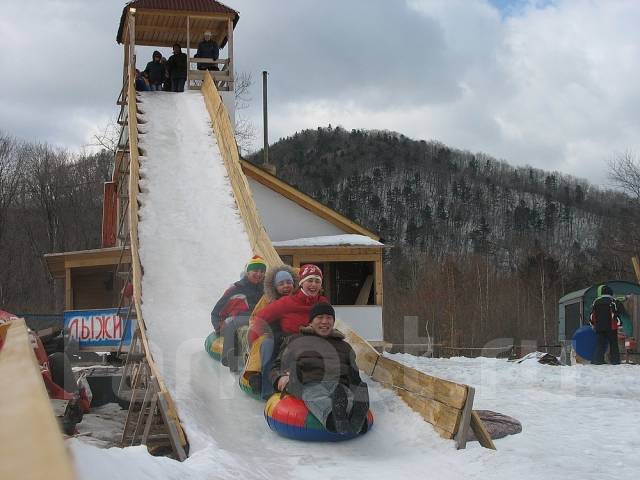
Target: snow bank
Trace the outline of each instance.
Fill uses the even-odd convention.
[[[355,245],[360,246],[379,246],[383,244],[370,238],[368,236],[352,234],[345,234],[343,235],[326,236],[302,238],[276,242],[272,242],[274,246],[285,247],[321,246]]]

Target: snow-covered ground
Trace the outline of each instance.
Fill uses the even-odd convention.
[[[341,444],[310,444],[283,439],[269,430],[263,417],[263,404],[245,395],[237,385],[237,377],[207,356],[202,344],[210,329],[209,316],[212,305],[230,283],[237,279],[252,251],[233,201],[232,193],[199,91],[181,94],[147,93],[141,96],[141,109],[144,113],[140,146],[146,151],[142,163],[140,238],[143,268],[143,309],[154,355],[177,407],[190,442],[190,457],[183,463],[148,455],[144,447],[102,450],[77,439],[69,441],[81,479],[216,479],[231,478],[264,479],[430,478],[445,479],[476,478],[510,479],[609,478],[635,478],[639,470],[640,424],[635,416],[640,408],[639,368],[635,367],[552,367],[535,364],[515,365],[502,360],[468,359],[437,360],[401,355],[392,356],[425,372],[477,386],[475,406],[513,416],[523,423],[523,433],[496,441],[498,451],[490,451],[473,442],[465,450],[457,451],[452,441],[444,441],[394,394],[371,382],[372,409],[376,419],[374,427],[366,436]]]
[[[375,428],[364,437],[342,444],[304,444],[279,438],[269,430],[262,416],[262,404],[245,396],[235,384],[235,377],[220,365],[206,358],[207,370],[215,381],[193,394],[215,402],[206,407],[210,423],[201,427],[211,434],[210,444],[198,450],[184,464],[149,456],[142,447],[101,450],[77,440],[71,441],[81,478],[97,480],[103,478],[98,472],[106,471],[104,478],[195,478],[199,479],[236,478],[427,478],[558,479],[563,478],[604,479],[635,478],[640,470],[640,366],[588,366],[554,367],[533,363],[517,364],[502,360],[479,358],[431,359],[396,353],[392,358],[425,372],[476,387],[475,408],[497,411],[517,418],[523,425],[523,433],[495,441],[498,451],[489,451],[472,442],[463,450],[455,450],[453,442],[440,439],[426,423],[392,394],[371,382],[372,406],[376,419]],[[213,401],[206,393],[216,382],[220,392]]]

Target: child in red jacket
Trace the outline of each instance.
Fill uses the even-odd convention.
[[[268,378],[269,372],[273,358],[278,354],[282,342],[285,337],[299,332],[299,328],[309,324],[309,313],[314,305],[320,302],[329,302],[326,298],[320,294],[322,287],[322,271],[316,265],[308,264],[300,268],[299,291],[292,295],[283,297],[268,305],[256,314],[256,320],[249,333],[249,342],[257,340],[261,335],[267,335],[260,348],[261,357],[263,361],[261,377],[252,379],[252,386],[254,390],[261,389],[263,398],[267,398],[273,393],[273,389]]]

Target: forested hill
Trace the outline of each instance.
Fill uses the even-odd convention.
[[[612,191],[604,191],[571,176],[527,167],[513,167],[484,154],[458,150],[433,141],[416,141],[396,133],[384,131],[347,130],[329,127],[301,131],[270,146],[270,161],[276,165],[278,177],[382,236],[387,244],[396,246],[389,255],[398,261],[389,262],[393,278],[403,284],[419,282],[428,263],[441,268],[447,261],[464,270],[475,259],[482,257],[489,264],[497,279],[515,275],[522,279],[527,270],[541,263],[550,268],[550,292],[541,292],[552,323],[555,314],[553,304],[563,292],[588,285],[600,278],[624,276],[627,266],[603,256],[603,251],[609,251],[611,232],[619,227],[627,211],[628,197]],[[404,269],[417,255],[425,268]],[[258,165],[262,162],[262,151],[247,158]]]

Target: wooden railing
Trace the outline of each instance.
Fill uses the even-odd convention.
[[[0,326],[0,337],[3,341],[0,351],[0,377],[5,391],[0,396],[0,479],[68,480],[76,477],[49,399],[29,338],[25,322],[21,319],[16,319]]]
[[[186,451],[187,441],[173,401],[158,369],[149,346],[142,309],[142,278],[143,272],[139,252],[138,224],[139,218],[139,205],[138,196],[139,192],[140,170],[138,142],[137,113],[137,106],[135,88],[135,72],[132,64],[129,76],[128,95],[128,118],[130,159],[129,170],[129,215],[130,245],[132,268],[133,300],[136,312],[137,323],[144,351],[152,377],[157,384],[155,390],[167,401],[169,420],[172,424],[167,427],[177,429],[179,437],[180,447]]]

